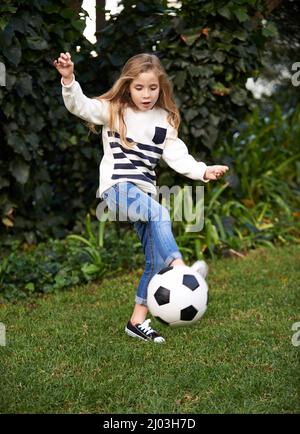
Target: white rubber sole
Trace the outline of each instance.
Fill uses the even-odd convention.
[[[146,342],[149,340],[142,338],[144,337],[138,336],[126,327],[125,326],[125,331],[129,336],[140,339]]]
[[[126,334],[132,337],[140,339],[145,342],[151,342],[151,339],[144,339],[143,337],[139,336],[138,336],[135,334],[130,330],[126,327],[125,326],[125,330]],[[165,343],[165,341],[163,337],[162,339],[164,340],[160,341],[155,341],[155,340],[152,342],[157,343]]]

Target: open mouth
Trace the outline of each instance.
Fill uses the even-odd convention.
[[[142,102],[142,105],[146,107],[150,106],[151,102]]]

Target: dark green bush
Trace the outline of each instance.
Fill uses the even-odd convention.
[[[73,240],[56,240],[50,239],[35,246],[30,246],[16,241],[11,244],[11,251],[3,252],[0,258],[0,297],[11,301],[67,289],[91,280],[101,281],[103,277],[109,277],[125,270],[135,270],[144,265],[144,257],[141,246],[136,234],[126,226],[119,228],[115,223],[107,224],[107,230],[104,235],[104,246],[91,249],[102,259],[100,265],[98,261],[93,261],[82,243],[77,243]],[[92,231],[96,233],[99,221],[93,220],[92,225]]]
[[[90,52],[93,46],[81,35],[86,23],[69,8],[70,2],[66,0],[59,0],[55,2],[46,1],[4,0],[0,6],[0,61],[6,66],[6,87],[0,87],[0,146],[1,150],[0,167],[0,234],[2,238],[11,234],[20,236],[30,243],[48,236],[62,237],[68,228],[73,227],[76,214],[85,209],[95,197],[97,187],[98,165],[101,155],[99,140],[97,136],[98,146],[94,146],[85,126],[70,115],[63,105],[59,75],[52,65],[53,60],[63,51],[69,50],[72,54],[79,74],[82,69],[81,79],[82,85],[91,80],[91,70],[86,66],[91,58]],[[77,53],[76,46],[81,46],[81,51]]]
[[[52,292],[73,286],[79,283],[82,279],[82,275],[80,267],[82,261],[78,255],[73,255],[71,251],[67,249],[66,243],[58,240],[48,240],[48,243],[41,243],[36,247],[27,251],[23,251],[18,248],[14,248],[12,252],[7,256],[1,258],[0,267],[0,296],[10,300],[20,299],[35,294]]]

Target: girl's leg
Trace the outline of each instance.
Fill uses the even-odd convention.
[[[142,222],[135,222],[134,227],[138,234],[142,244],[146,260],[145,268],[137,289],[135,309],[132,314],[131,320],[132,324],[142,323],[146,318],[148,310],[147,307],[147,291],[150,280],[154,275],[167,265],[173,264],[173,266],[180,265],[184,265],[182,258],[172,259],[170,263],[166,265],[166,260],[161,257],[156,246],[155,239],[160,237],[160,232],[155,234],[157,230],[156,226],[151,222],[146,223]]]
[[[147,290],[149,282],[154,275],[163,268],[170,265],[184,265],[182,258],[172,232],[170,217],[167,209],[163,207],[155,200],[148,196],[141,203],[141,208],[143,205],[145,209],[144,214],[148,213],[149,221],[145,222],[138,221],[134,223],[134,227],[138,234],[142,244],[146,260],[145,269],[141,279],[137,290],[136,303],[140,304],[147,305]]]
[[[116,216],[122,220],[134,222],[149,223],[150,229],[145,234],[146,237],[152,236],[152,244],[155,244],[155,249],[154,258],[158,253],[166,266],[170,265],[174,259],[183,259],[180,253],[172,232],[170,217],[167,209],[161,205],[149,195],[140,190],[136,185],[129,182],[122,182],[115,185],[103,195],[107,202],[109,209],[114,211]],[[153,258],[149,257],[153,263]]]
[[[180,253],[172,232],[169,212],[150,196],[145,193],[132,183],[125,182],[114,185],[104,196],[110,210],[115,212],[118,217],[132,221],[142,243],[146,260],[145,269],[138,286],[135,307],[131,319],[133,324],[142,322],[146,317],[148,311],[147,306],[147,291],[148,285],[152,277],[161,269],[171,264],[176,265],[184,264]]]
[[[148,312],[148,308],[144,305],[142,304],[136,303],[133,310],[130,320],[133,325],[140,324],[142,324],[145,320]]]
[[[131,319],[132,324],[140,323],[141,324],[146,318],[148,310],[147,305],[147,291],[148,285],[150,281],[154,274],[161,270],[164,266],[164,262],[158,253],[154,251],[153,246],[152,238],[150,232],[150,227],[149,222],[134,222],[134,227],[140,239],[142,244],[145,257],[145,268],[142,276],[139,283],[135,300],[136,302],[133,313]]]

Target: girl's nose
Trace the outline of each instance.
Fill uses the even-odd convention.
[[[146,98],[148,98],[150,95],[150,93],[148,89],[145,89],[143,93],[143,97]]]

